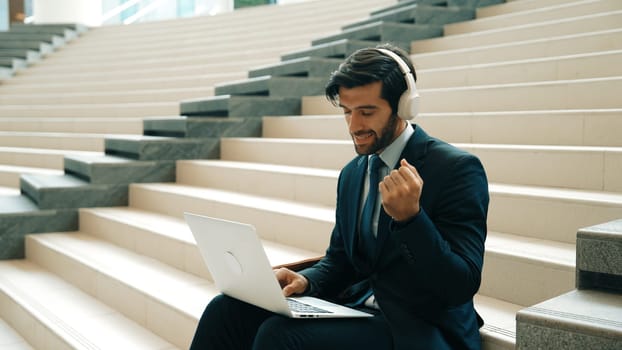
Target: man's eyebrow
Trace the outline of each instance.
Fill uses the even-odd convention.
[[[357,106],[351,109],[376,109],[379,107],[375,105],[363,105],[361,106]],[[341,104],[339,104],[339,107],[344,108],[350,109],[350,108]]]

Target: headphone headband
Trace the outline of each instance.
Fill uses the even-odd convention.
[[[399,55],[392,51],[382,48],[375,48],[381,53],[393,59],[397,64],[404,77],[407,87],[406,91],[400,96],[397,113],[400,118],[407,120],[414,118],[418,114],[419,100],[419,96],[413,75],[409,67]]]

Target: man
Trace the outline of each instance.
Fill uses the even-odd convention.
[[[225,296],[218,296],[207,307],[201,319],[192,345],[193,349],[480,349],[479,327],[483,324],[473,307],[473,297],[480,285],[486,230],[486,220],[489,197],[486,176],[482,165],[476,157],[428,135],[419,127],[406,121],[418,113],[414,70],[407,55],[395,46],[384,46],[356,51],[332,74],[326,88],[327,98],[342,108],[358,156],[342,169],[338,183],[335,225],[326,254],[316,265],[298,272],[283,268],[274,271],[286,296],[300,294],[323,297],[373,313],[373,318],[305,320],[288,319]]]

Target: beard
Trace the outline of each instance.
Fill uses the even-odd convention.
[[[383,127],[379,136],[374,130],[365,131],[364,133],[372,133],[373,137],[375,138],[375,142],[368,146],[361,146],[357,145],[354,139],[354,135],[351,135],[353,139],[355,150],[358,155],[368,155],[376,153],[390,145],[393,141],[395,137],[396,132],[399,119],[396,115],[392,115],[387,122]]]

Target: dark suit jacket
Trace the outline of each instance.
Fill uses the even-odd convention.
[[[358,248],[357,218],[366,169],[363,155],[356,157],[343,168],[338,181],[336,213],[336,221],[325,257],[314,266],[300,272],[310,281],[310,294],[334,299],[345,294],[345,302],[356,297],[356,284],[362,281],[371,284],[377,301],[391,327],[396,349],[408,349],[418,342],[414,325],[423,321],[438,328],[447,342],[455,349],[480,349],[479,329],[482,321],[474,310],[473,297],[480,285],[485,239],[487,230],[486,221],[489,198],[486,174],[479,160],[474,156],[428,135],[417,125],[401,156],[418,170],[424,182],[420,203],[422,211],[407,223],[397,224],[382,210],[379,221],[376,256],[372,259],[363,255]]]

